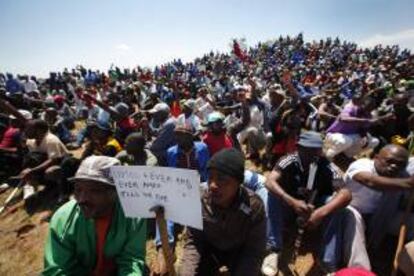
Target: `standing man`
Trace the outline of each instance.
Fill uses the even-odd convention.
[[[135,275],[139,276],[144,275],[146,232],[146,220],[126,218],[118,200],[114,182],[109,171],[111,166],[120,165],[119,161],[115,158],[103,156],[91,156],[84,160],[73,179],[75,187],[74,193],[75,199],[67,203],[57,210],[51,220],[45,248],[44,267],[43,275]]]

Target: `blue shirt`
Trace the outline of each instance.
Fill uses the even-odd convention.
[[[14,79],[8,79],[6,82],[6,91],[7,91],[13,94],[14,93],[23,91],[23,87],[21,83],[16,79],[12,78]]]
[[[202,142],[194,142],[193,150],[194,156],[198,164],[197,168],[200,175],[200,181],[202,182],[206,182],[208,178],[207,165],[207,163],[210,157],[207,145]],[[169,167],[177,167],[177,163],[179,155],[183,153],[180,148],[179,149],[178,145],[174,145],[168,149],[167,156],[167,163]]]
[[[163,123],[158,132],[156,139],[155,139],[150,147],[151,152],[156,156],[160,165],[165,165],[166,159],[166,155],[168,148],[169,148],[175,144],[175,136],[174,131],[176,122],[174,118],[170,117],[168,120]]]

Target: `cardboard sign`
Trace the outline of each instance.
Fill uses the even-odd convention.
[[[153,207],[159,205],[163,206],[165,211],[165,218],[180,224],[190,226],[202,230],[202,219],[200,193],[200,180],[198,172],[194,170],[181,169],[161,167],[137,166],[115,166],[111,168],[111,173],[116,185],[117,192],[121,202],[125,215],[129,217],[151,218],[155,217],[155,213],[149,210]]]

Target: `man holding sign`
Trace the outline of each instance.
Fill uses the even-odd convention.
[[[146,233],[146,220],[126,218],[118,200],[114,182],[109,171],[110,167],[121,164],[117,159],[104,156],[90,156],[82,162],[73,180],[75,184],[75,199],[60,207],[51,219],[49,233],[45,248],[45,264],[43,275],[144,275],[144,270]]]
[[[208,163],[209,176],[208,188],[202,196],[203,231],[188,227],[188,236],[184,248],[183,257],[179,274],[183,276],[204,275],[215,275],[221,266],[226,266],[232,275],[258,275],[262,259],[265,253],[266,243],[266,219],[264,205],[260,198],[251,191],[242,186],[244,179],[244,158],[241,152],[235,149],[224,149],[214,155]]]

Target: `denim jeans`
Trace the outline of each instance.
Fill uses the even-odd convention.
[[[76,142],[78,145],[82,145],[82,144],[86,137],[88,129],[89,128],[85,127],[81,129],[78,133],[76,138]]]
[[[166,221],[167,227],[168,241],[170,245],[171,249],[173,246],[175,241],[174,232],[174,224],[172,221],[168,220]],[[161,245],[161,239],[158,225],[156,223],[156,230],[155,243],[157,247],[160,247]]]

